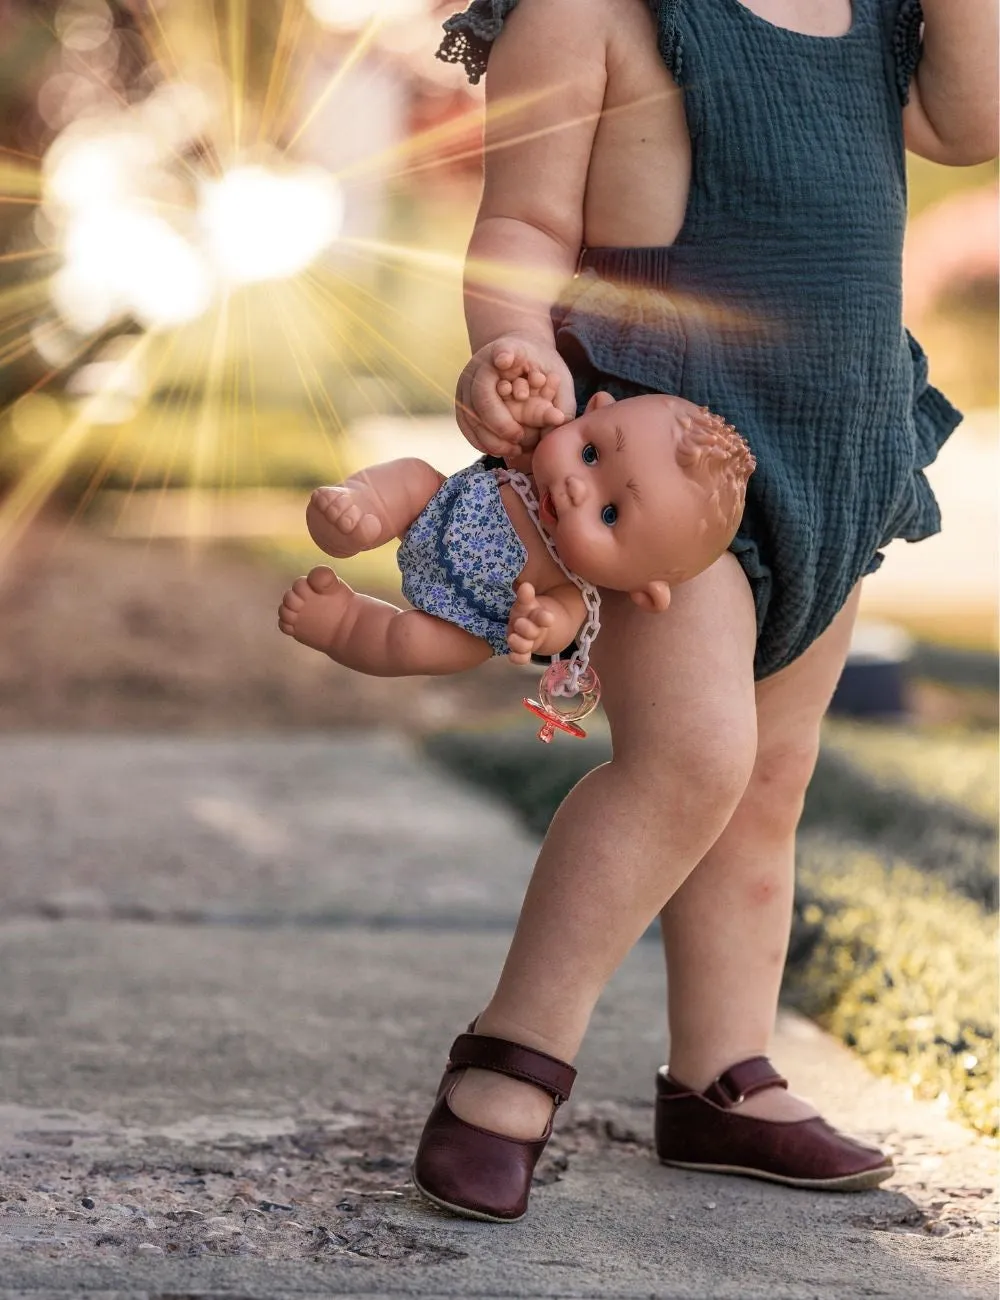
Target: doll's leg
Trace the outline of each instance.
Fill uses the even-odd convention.
[[[669,616],[642,612],[625,596],[607,595],[594,655],[614,743],[614,760],[587,775],[563,803],[546,836],[499,985],[476,1029],[542,1050],[569,1062],[575,1057],[595,1003],[605,983],[667,899],[720,835],[747,786],[755,749],[755,708],[752,669],[756,631],[751,594],[738,562],[726,554],[705,573],[676,589]],[[551,1110],[550,1098],[530,1085],[470,1069],[452,1096],[453,1109],[464,1119],[512,1136],[538,1136]]]
[[[826,632],[794,664],[757,685],[758,751],[750,783],[726,830],[664,909],[661,918],[667,958],[671,1073],[700,1091],[730,1065],[768,1051],[788,942],[794,887],[795,832],[819,747],[820,724],[843,667],[857,610],[859,587]],[[814,1113],[812,1107],[780,1089],[768,1089],[742,1104],[741,1113],[794,1120]]]
[[[451,623],[416,610],[404,610],[353,590],[330,569],[323,565],[311,571],[308,577],[298,578],[284,596],[278,617],[280,630],[351,669],[375,676],[401,676],[446,674],[467,670],[491,657],[490,645]]]
[[[307,526],[314,541],[327,554],[337,558],[347,558],[365,550],[377,548],[405,531],[423,510],[444,481],[440,473],[424,461],[414,458],[406,458],[373,466],[360,471],[342,484],[315,489],[307,508]]]

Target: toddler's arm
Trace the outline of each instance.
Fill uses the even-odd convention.
[[[557,654],[571,644],[586,617],[586,607],[580,591],[574,584],[568,583],[555,587],[543,594],[537,594],[531,583],[521,583],[517,589],[516,601],[509,617],[507,639],[513,664],[528,664],[533,654]]]
[[[921,0],[925,20],[922,57],[910,86],[910,98],[903,114],[907,148],[935,162],[951,165],[971,165],[995,158],[998,148],[998,0]]]
[[[493,46],[487,76],[484,192],[470,246],[465,285],[466,313],[473,358],[459,382],[458,414],[463,433],[476,445],[499,455],[510,454],[522,441],[522,428],[504,407],[496,391],[504,356],[524,352],[530,364],[559,377],[556,405],[568,418],[576,414],[572,377],[555,349],[550,311],[561,287],[575,272],[583,238],[584,201],[590,157],[605,94],[609,12],[606,0],[520,0]]]

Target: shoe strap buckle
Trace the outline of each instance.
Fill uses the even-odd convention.
[[[715,1091],[721,1093],[726,1102],[728,1107],[735,1107],[741,1104],[746,1098],[745,1092],[741,1090],[737,1091],[733,1086],[728,1071],[715,1079],[706,1092]]]
[[[703,1094],[708,1100],[724,1109],[731,1109],[740,1105],[743,1101],[761,1091],[774,1087],[787,1088],[787,1082],[764,1057],[756,1057],[736,1064],[719,1075],[705,1090]]]

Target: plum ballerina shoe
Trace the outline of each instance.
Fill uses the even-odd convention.
[[[734,1109],[746,1098],[772,1087],[788,1088],[787,1082],[762,1055],[732,1065],[700,1094],[674,1079],[665,1067],[658,1072],[655,1126],[656,1153],[662,1163],[686,1169],[754,1177],[798,1188],[840,1192],[859,1191],[877,1186],[893,1174],[892,1160],[884,1152],[840,1133],[819,1116],[795,1121],[771,1120],[739,1113]]]
[[[577,1073],[572,1066],[544,1053],[501,1039],[469,1032],[459,1036],[453,1044],[435,1104],[422,1133],[413,1167],[413,1180],[418,1191],[431,1202],[460,1216],[495,1222],[512,1222],[522,1217],[527,1209],[534,1169],[551,1135],[554,1113],[540,1138],[523,1140],[494,1133],[464,1121],[452,1112],[449,1101],[462,1071],[468,1068],[488,1070],[536,1085],[551,1096],[556,1108],[568,1099]]]

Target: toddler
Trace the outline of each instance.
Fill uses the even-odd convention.
[[[997,0],[586,0],[477,0],[449,21],[442,56],[487,79],[485,187],[468,259],[466,307],[473,356],[458,382],[458,421],[473,446],[498,457],[526,452],[534,443],[497,390],[539,370],[551,378],[560,415],[572,419],[598,390],[618,398],[674,393],[736,425],[758,459],[741,524],[726,554],[674,591],[668,617],[649,618],[625,595],[606,593],[594,654],[613,740],[613,760],[588,775],[561,806],[545,838],[500,982],[470,1031],[459,1036],[416,1155],[414,1179],[424,1195],[462,1215],[508,1221],[525,1213],[534,1165],[574,1079],[572,1063],[605,982],[658,912],[666,945],[669,1061],[656,1078],[656,1149],[661,1162],[841,1192],[872,1186],[892,1172],[884,1153],[838,1133],[790,1091],[768,1057],[792,908],[795,830],[818,748],[819,727],[847,653],[861,582],[893,539],[920,540],[939,529],[938,509],[923,473],[960,417],[928,382],[925,355],[901,324],[901,253],[906,211],[904,146],[940,163],[971,164],[996,153]]]

